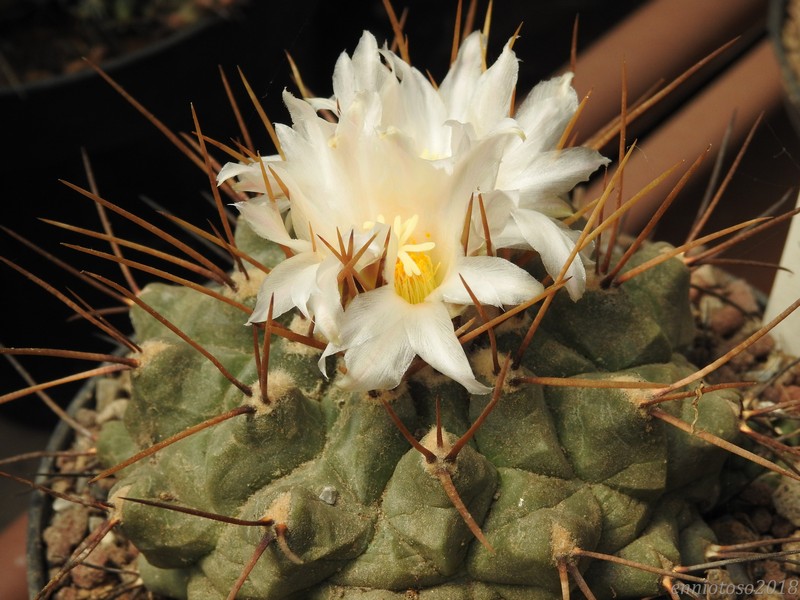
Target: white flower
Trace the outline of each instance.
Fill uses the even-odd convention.
[[[572,74],[568,73],[536,86],[517,110],[514,117],[525,132],[525,139],[505,154],[498,175],[495,194],[486,202],[498,217],[490,221],[498,229],[492,229],[492,242],[499,248],[532,248],[540,253],[544,265],[549,274],[556,277],[572,251],[578,236],[576,232],[563,226],[559,219],[570,215],[573,211],[564,198],[578,183],[585,181],[592,172],[610,161],[591,149],[578,147],[559,150],[557,145],[564,130],[578,106],[577,95],[571,86]],[[583,262],[577,259],[569,266],[567,289],[573,299],[579,298],[585,289],[586,275]]]
[[[535,248],[550,274],[558,274],[574,244],[571,232],[555,219],[570,213],[564,197],[578,181],[585,180],[605,159],[586,149],[555,150],[560,135],[578,105],[567,76],[539,85],[513,118],[508,116],[517,76],[517,60],[508,45],[490,69],[482,70],[482,40],[477,33],[466,38],[450,71],[438,88],[389,50],[379,48],[373,36],[365,32],[352,57],[342,53],[333,75],[334,98],[302,100],[284,92],[293,126],[276,126],[283,156],[262,159],[264,164],[225,165],[218,180],[237,177],[239,189],[260,195],[236,205],[257,233],[291,250],[292,256],[276,266],[265,280],[250,322],[264,321],[270,301],[276,317],[295,307],[314,321],[317,329],[329,342],[319,365],[331,354],[343,352],[346,371],[343,384],[354,390],[389,389],[398,385],[416,355],[475,394],[490,391],[475,378],[464,351],[455,334],[452,319],[473,303],[469,290],[480,303],[500,307],[522,303],[541,292],[543,286],[524,270],[499,256],[489,256],[477,199],[483,198],[494,247]],[[571,295],[580,296],[585,280],[580,259],[571,268]],[[333,112],[339,121],[332,123],[316,114],[322,109]],[[469,240],[462,239],[466,224]]]

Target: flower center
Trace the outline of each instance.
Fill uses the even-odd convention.
[[[398,252],[395,267],[395,289],[398,294],[411,304],[421,303],[436,288],[436,270],[427,252],[436,247],[434,242],[429,241],[421,243],[416,243],[412,236],[417,226],[419,219],[419,215],[414,215],[405,221],[401,221],[400,217],[395,217],[393,229],[398,238]]]
[[[403,254],[406,260],[401,260],[399,256],[395,264],[394,283],[395,289],[398,294],[411,304],[421,303],[437,286],[435,277],[436,271],[428,254],[424,252],[408,252]],[[413,264],[413,271],[409,272],[407,262]]]
[[[397,239],[398,243],[394,282],[396,292],[407,301],[412,304],[421,303],[437,285],[435,276],[439,266],[434,266],[428,253],[436,244],[430,240],[417,244],[413,236],[419,221],[419,215],[415,215],[403,221],[399,215],[393,219],[392,230]],[[386,223],[384,215],[378,215],[376,221],[368,221],[362,226],[366,229],[372,228],[376,223]],[[426,232],[423,236],[430,239],[431,234]]]

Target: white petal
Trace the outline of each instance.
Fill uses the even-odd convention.
[[[271,299],[274,294],[273,317],[279,316],[292,308],[297,307],[307,317],[311,317],[307,305],[310,295],[317,290],[316,277],[320,262],[319,257],[312,253],[302,253],[294,256],[278,264],[269,274],[264,281],[259,291],[256,306],[250,318],[247,323],[262,322],[266,320]]]
[[[516,137],[518,130],[512,130],[485,138],[474,144],[464,156],[459,156],[459,161],[453,172],[452,183],[451,210],[455,211],[449,218],[455,220],[454,225],[459,228],[459,233],[465,217],[465,209],[473,192],[480,190],[492,190],[503,153],[510,141]]]
[[[537,84],[517,109],[515,117],[532,141],[528,150],[533,153],[554,149],[568,123],[571,119],[578,107],[577,95],[571,85],[573,74],[568,73]]]
[[[481,75],[476,87],[469,109],[469,120],[474,124],[479,137],[495,128],[496,124],[508,116],[511,100],[516,84],[518,73],[518,63],[515,53],[510,49],[510,44],[506,44],[500,56],[494,64]]]
[[[440,302],[411,305],[401,298],[389,286],[356,296],[345,312],[342,327],[342,346],[330,344],[325,351],[325,356],[343,350],[347,374],[341,383],[349,389],[364,391],[375,389],[391,389],[399,384],[416,354],[434,368],[462,384],[472,393],[483,394],[491,390],[475,379],[463,349],[455,335],[451,319],[444,305]]]
[[[310,311],[314,318],[315,330],[319,332],[328,340],[336,344],[340,342],[340,328],[343,315],[337,280],[338,274],[341,270],[341,262],[334,257],[329,257],[323,261],[318,270],[316,276],[317,291],[312,294],[308,304]]]
[[[349,135],[369,135],[380,128],[383,109],[380,98],[376,92],[358,92],[346,110],[342,110],[337,130],[337,136],[341,137]]]
[[[459,49],[456,60],[453,64],[439,87],[439,92],[448,110],[448,117],[462,122],[466,120],[467,108],[472,97],[479,78],[482,72],[482,33],[473,31],[462,43]]]
[[[354,52],[352,58],[345,53],[340,54],[334,69],[333,82],[334,95],[341,111],[346,111],[358,93],[362,91],[377,91],[386,70],[381,63],[377,42],[371,33],[364,31]]]
[[[513,222],[518,228],[519,235],[535,250],[539,253],[546,270],[553,278],[557,277],[575,246],[575,240],[579,233],[564,226],[558,222],[534,210],[516,209],[511,215]],[[578,299],[583,293],[586,283],[586,273],[580,254],[572,262],[565,276],[572,278],[567,282],[566,288],[573,300]]]
[[[424,302],[411,306],[403,322],[409,344],[418,355],[433,368],[461,384],[472,394],[488,394],[492,389],[476,381],[462,346],[455,334],[451,318],[445,306],[439,302]]]
[[[239,163],[232,163],[228,162],[220,170],[217,176],[217,183],[220,184],[231,178],[240,176],[244,173],[249,173],[253,166],[252,163],[245,164]]]
[[[401,80],[399,86],[386,86],[382,95],[385,111],[384,125],[397,127],[413,141],[418,155],[432,158],[446,156],[450,153],[451,128],[446,125],[447,113],[440,95],[423,74],[410,66],[392,53],[386,53]]]
[[[355,75],[359,90],[378,90],[380,75],[384,68],[380,60],[379,50],[377,42],[374,36],[369,31],[364,31],[354,52],[353,51],[352,61]]]
[[[345,349],[344,357],[347,373],[342,383],[346,388],[361,391],[376,389],[391,389],[399,384],[415,355],[406,336],[404,321],[409,316],[411,306],[396,295],[392,289],[384,287],[376,290],[358,295],[350,304],[345,312],[341,330],[342,345],[332,351]],[[330,344],[326,354],[332,349]]]
[[[335,125],[318,116],[313,106],[308,102],[293,95],[289,92],[284,90],[282,97],[292,119],[293,128],[311,148],[324,148],[335,131]],[[280,127],[275,126],[284,155],[288,160],[300,156],[304,153],[304,149],[300,149],[299,153],[294,153],[286,145],[291,143],[291,130],[282,132]],[[284,142],[284,134],[290,138]]]
[[[505,305],[516,305],[529,300],[543,291],[543,286],[522,268],[502,258],[488,256],[464,257],[456,265],[453,273],[437,289],[445,302],[464,305],[474,303],[461,280],[462,276],[480,303],[501,307]]]
[[[247,164],[235,163],[228,163],[223,166],[217,177],[218,185],[235,177],[239,180],[232,185],[237,191],[254,192],[267,195],[267,191],[261,166],[255,161]],[[273,197],[277,199],[283,198],[284,194],[271,172],[269,167],[275,165],[282,160],[276,155],[262,158],[267,176],[272,192]]]
[[[520,204],[529,208],[535,207],[540,196],[564,196],[580,182],[586,181],[595,170],[609,161],[597,152],[587,148],[574,148],[538,154],[527,154],[526,143],[514,150],[513,154],[505,156],[498,175],[497,189],[510,190],[520,190]]]
[[[264,201],[250,200],[252,201],[238,202],[235,205],[246,221],[256,234],[280,245],[286,246],[297,252],[304,252],[310,250],[310,243],[305,240],[299,240],[290,236],[285,227],[278,205],[268,200]]]
[[[345,354],[347,373],[342,379],[341,384],[345,389],[356,391],[365,391],[381,389],[392,389],[398,386],[415,355],[405,338],[403,324],[399,320],[384,326],[381,336],[349,349]]]

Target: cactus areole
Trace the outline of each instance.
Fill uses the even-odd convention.
[[[560,599],[565,571],[584,579],[597,598],[654,596],[662,592],[660,570],[703,561],[704,548],[715,539],[698,512],[717,496],[723,452],[653,418],[642,405],[653,388],[665,387],[695,371],[681,353],[693,342],[688,269],[672,258],[616,286],[601,286],[591,261],[592,239],[567,223],[580,223],[566,199],[572,188],[608,161],[592,149],[567,146],[565,134],[579,105],[568,74],[540,84],[512,109],[518,65],[510,43],[487,69],[484,38],[476,32],[464,40],[447,76],[437,85],[365,32],[352,56],[343,53],[335,66],[332,98],[284,97],[293,125],[274,128],[279,154],[226,165],[218,175],[249,198],[240,202],[236,247],[268,270],[252,268],[235,290],[214,288],[236,302],[226,303],[188,287],[151,283],[139,298],[217,358],[247,391],[232,384],[208,359],[137,304],[130,310],[141,354],[124,420],[106,423],[97,446],[102,460],[110,466],[202,422],[244,407],[227,421],[202,429],[122,469],[112,496],[125,532],[140,550],[141,575],[149,589],[166,596],[194,600],[312,598],[404,598],[410,589],[423,599]],[[721,390],[663,404],[661,409],[723,439],[734,439],[738,422],[736,394]],[[649,244],[627,259],[623,273],[665,252],[667,245]],[[652,568],[648,571],[586,555],[605,553]],[[576,379],[576,385],[541,385],[543,378]],[[586,234],[598,226],[586,212]],[[236,303],[252,308],[249,323]]]

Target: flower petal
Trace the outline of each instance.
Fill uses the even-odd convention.
[[[456,59],[439,87],[439,92],[444,101],[447,108],[448,118],[464,122],[466,118],[467,108],[472,97],[478,81],[482,73],[482,33],[475,31],[465,38],[460,47]]]
[[[234,204],[254,232],[260,236],[276,243],[290,248],[296,252],[304,252],[310,250],[310,243],[305,240],[299,240],[291,237],[286,229],[277,204],[268,200],[264,201],[250,200],[251,201],[238,202]]]
[[[313,292],[309,300],[308,305],[315,324],[315,330],[319,332],[329,341],[337,344],[340,340],[340,327],[343,316],[337,277],[341,269],[341,262],[333,257],[328,257],[322,262],[317,271],[316,278],[317,290]]]
[[[381,98],[384,106],[384,127],[397,128],[412,140],[418,156],[431,159],[449,156],[451,141],[451,129],[445,125],[447,115],[444,103],[440,95],[425,76],[392,53],[384,53],[401,82],[395,86],[387,85]]]
[[[444,304],[440,302],[424,302],[410,307],[403,321],[408,342],[415,352],[433,368],[464,386],[470,393],[482,395],[489,393],[491,389],[476,380],[463,348],[455,334],[451,318]]]
[[[251,192],[263,194],[268,194],[264,181],[264,176],[260,166],[256,161],[247,164],[235,163],[227,163],[220,170],[217,176],[218,185],[234,177],[238,179],[232,186],[238,191]],[[276,199],[285,197],[271,172],[269,167],[276,164],[281,160],[278,155],[262,157],[267,176],[273,195]]]
[[[435,369],[460,383],[471,393],[484,394],[492,390],[476,380],[462,347],[455,335],[452,322],[445,306],[441,302],[409,304],[387,286],[355,297],[345,312],[341,333],[342,342],[339,347],[330,343],[323,356],[343,350],[347,374],[342,380],[342,385],[348,389],[363,391],[374,389],[391,389],[399,384],[416,354]]]
[[[526,150],[533,153],[549,150],[555,148],[562,135],[564,130],[578,108],[577,94],[571,85],[573,73],[565,74],[537,84],[524,100],[518,107],[515,114],[516,119],[524,129],[530,142]]]
[[[479,138],[489,134],[508,116],[511,100],[518,76],[518,61],[509,44],[505,46],[499,58],[487,69],[483,71],[483,45],[486,41],[479,32],[474,32],[463,41],[456,59],[447,75],[439,87],[439,94],[447,108],[447,115],[449,119],[469,124]]]
[[[345,52],[340,55],[335,65],[333,79],[333,89],[339,108],[342,112],[346,111],[359,92],[366,91],[378,91],[387,76],[386,68],[381,64],[377,41],[371,33],[364,31],[351,59]]]
[[[469,107],[468,120],[473,123],[479,137],[489,133],[508,116],[511,102],[518,75],[518,62],[515,53],[511,50],[510,41],[504,47],[500,57],[480,76],[472,99]]]
[[[571,148],[543,153],[528,153],[524,144],[505,157],[498,173],[497,189],[506,190],[520,190],[520,204],[528,208],[538,208],[537,202],[551,202],[550,198],[563,196],[573,189],[578,183],[588,180],[591,174],[599,167],[610,162],[597,152],[588,148]]]
[[[342,380],[343,387],[357,391],[368,391],[374,389],[390,389],[399,385],[415,354],[405,334],[404,322],[413,307],[396,295],[392,289],[383,287],[356,297],[350,304],[344,314],[341,331],[341,345],[328,344],[324,356],[343,350],[347,374]]]
[[[498,247],[515,247],[514,239],[523,240],[539,253],[546,270],[553,278],[557,277],[574,249],[579,232],[570,229],[559,222],[533,210],[517,209],[511,212],[512,221],[497,241]],[[567,271],[566,276],[572,278],[565,284],[570,296],[574,301],[582,295],[586,285],[586,273],[582,258],[579,253],[572,262]]]
[[[256,306],[248,322],[253,323],[266,321],[270,301],[274,294],[273,317],[279,316],[296,306],[306,317],[310,317],[307,305],[310,296],[317,290],[316,277],[321,261],[319,257],[312,253],[302,253],[289,258],[279,264],[271,271],[262,284],[258,294]]]
[[[444,302],[465,305],[474,303],[460,278],[463,277],[472,292],[480,303],[500,307],[504,305],[516,305],[529,300],[543,291],[543,286],[525,270],[502,258],[487,256],[463,257],[457,264],[454,270],[454,276],[448,277],[436,290]]]

